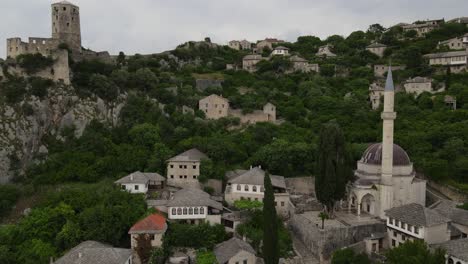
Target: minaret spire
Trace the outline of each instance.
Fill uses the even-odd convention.
[[[381,117],[383,121],[383,127],[382,150],[382,184],[387,185],[392,185],[393,159],[393,146],[394,124],[394,119],[396,118],[396,114],[394,111],[394,97],[395,91],[394,86],[391,65],[388,71],[386,83],[384,93],[384,109]]]

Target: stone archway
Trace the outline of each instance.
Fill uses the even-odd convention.
[[[375,205],[376,205],[375,199],[373,195],[369,193],[362,197],[360,202],[362,211],[372,215],[375,215],[376,211]]]

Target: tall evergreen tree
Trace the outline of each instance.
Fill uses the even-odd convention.
[[[279,260],[279,254],[278,231],[278,221],[275,206],[274,193],[269,173],[266,171],[264,179],[264,185],[263,214],[264,221],[263,222],[263,246],[262,250],[265,264],[278,264]]]
[[[318,150],[317,171],[315,181],[315,189],[317,198],[326,208],[326,210],[330,216],[333,216],[333,210],[335,202],[343,198],[345,194],[346,184],[350,177],[350,173],[351,171],[347,165],[347,156],[345,148],[345,142],[343,134],[339,125],[336,122],[332,121],[323,125],[320,134]]]

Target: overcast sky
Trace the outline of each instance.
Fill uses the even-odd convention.
[[[411,22],[415,20],[442,18],[448,19],[461,16],[468,16],[468,0],[284,0],[69,0],[80,7],[82,40],[83,46],[96,51],[108,50],[112,55],[124,50],[125,54],[140,54],[155,53],[170,49],[188,40],[199,40],[208,35],[215,43],[225,43],[232,39],[247,39],[252,41],[270,37],[274,37],[294,41],[301,35],[314,35],[323,39],[330,35],[337,34],[345,36],[356,30],[366,30],[370,24],[377,23],[388,26],[401,22]],[[51,36],[50,0],[0,0],[0,57],[4,59],[6,52],[6,37],[47,37]]]

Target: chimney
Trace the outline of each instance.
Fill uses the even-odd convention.
[[[243,241],[247,241],[246,238],[246,236],[244,234],[242,238]]]
[[[257,166],[261,169],[262,169],[261,165]]]
[[[134,177],[132,173],[130,176],[130,180],[133,181],[134,179]]]
[[[252,165],[250,165],[250,169],[252,169]]]
[[[80,251],[78,254],[78,258],[81,259],[82,257],[82,253]]]

